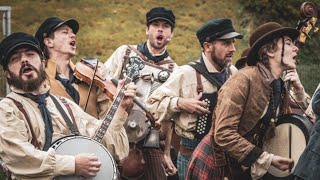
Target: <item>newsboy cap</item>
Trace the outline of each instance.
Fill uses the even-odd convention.
[[[204,24],[197,32],[196,34],[200,43],[200,44],[203,48],[203,43],[205,42],[209,42],[218,39],[229,39],[233,38],[242,39],[243,37],[244,36],[237,32],[236,32],[232,24],[232,23],[231,19],[223,18],[216,18],[218,19],[213,19]]]
[[[252,66],[256,65],[257,61],[260,59],[258,53],[261,47],[270,42],[274,39],[277,38],[285,36],[289,36],[292,40],[293,41],[300,35],[299,31],[294,28],[281,26],[279,23],[273,22],[268,22],[258,27],[252,34],[249,39],[249,44],[251,48],[248,54],[247,59],[247,65]]]
[[[59,18],[55,17],[50,17],[43,21],[42,23],[38,29],[35,35],[35,36],[38,40],[40,42],[40,46],[43,51],[44,47],[44,38],[46,38],[57,29],[63,25],[67,25],[68,26],[72,29],[75,34],[78,32],[79,28],[79,24],[76,20],[72,19],[68,19],[64,21]]]
[[[175,25],[175,16],[171,10],[163,7],[154,7],[156,8],[152,8],[146,15],[146,22],[148,27],[151,23],[152,22],[156,20],[163,20],[167,21],[173,28]]]
[[[17,49],[21,47],[29,47],[36,51],[41,57],[43,53],[40,48],[38,40],[33,36],[29,34],[21,32],[17,32],[10,35],[1,41],[0,46],[0,55],[1,59],[0,60],[0,64],[4,67],[6,67],[9,61],[9,59],[13,52]]]

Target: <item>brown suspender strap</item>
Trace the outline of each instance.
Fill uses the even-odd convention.
[[[67,115],[65,111],[60,104],[56,98],[56,97],[51,94],[50,95],[50,96],[53,102],[58,110],[62,116],[64,120],[67,124],[72,134],[76,135],[80,135],[80,133],[76,125],[74,124],[75,122],[74,117],[73,120],[74,122],[72,123],[70,119]],[[65,99],[64,98],[65,103],[63,103],[66,108],[68,109],[68,112],[72,118],[73,116],[73,114],[71,110],[71,108],[70,110],[70,112],[68,108],[70,108],[68,104],[67,103]],[[60,99],[62,98],[61,96]]]
[[[197,70],[196,72],[197,86],[197,92],[199,95],[202,91],[203,93],[203,84],[201,82],[201,76],[199,72]]]
[[[139,56],[141,56],[139,57],[145,61],[145,62],[149,62],[151,60],[149,60],[139,51],[135,48],[129,45],[127,46],[132,50]]]
[[[70,115],[74,125],[76,128],[77,129],[78,129],[77,122],[76,124],[75,118],[71,109],[69,105],[65,99],[66,98],[64,98],[60,96],[59,98],[64,105],[67,109],[69,114]]]
[[[22,104],[18,101],[10,97],[6,97],[6,98],[11,99],[20,111],[24,114],[25,118],[26,119],[29,126],[29,128],[31,132],[32,137],[31,144],[35,146],[37,149],[41,149],[40,146],[40,145],[36,138],[35,134],[33,130],[33,127],[32,127],[30,119],[27,113]]]
[[[126,52],[123,58],[124,62],[123,60],[123,65],[122,66],[120,75],[119,79],[123,79],[123,73],[122,72],[125,67],[129,62],[129,56],[131,52],[131,47],[130,49],[128,45],[128,49],[127,47]]]
[[[153,61],[149,60],[139,51],[135,48],[129,45],[127,46],[134,51],[143,61],[144,59],[145,64],[147,64],[149,66],[157,68],[163,70],[169,70],[171,73],[173,70],[173,64],[171,63],[174,63],[172,60],[164,60],[158,63],[154,63]],[[169,68],[168,69],[160,66],[161,65],[166,64],[169,63],[170,63],[172,64],[169,64]]]

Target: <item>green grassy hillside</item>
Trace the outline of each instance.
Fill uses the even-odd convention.
[[[228,17],[235,20],[235,26],[239,29],[236,21],[238,6],[237,0],[223,1],[201,1],[197,0],[179,1],[147,1],[134,0],[130,1],[78,0],[51,0],[39,1],[1,0],[0,5],[7,5],[12,6],[12,32],[23,31],[34,34],[37,28],[44,19],[50,16],[57,16],[63,19],[70,18],[74,18],[80,22],[80,30],[77,35],[77,56],[74,60],[76,61],[79,57],[88,56],[99,57],[103,62],[107,59],[117,47],[123,44],[134,44],[142,42],[146,40],[145,29],[145,14],[151,8],[157,6],[164,6],[172,9],[176,16],[176,27],[174,31],[174,37],[168,48],[171,52],[171,56],[176,60],[178,64],[183,64],[197,58],[200,53],[200,47],[195,32],[200,26],[208,20],[219,17]],[[240,44],[239,50],[235,57],[239,57],[240,51],[245,48]]]
[[[164,6],[173,10],[176,16],[176,27],[174,31],[174,36],[168,47],[170,54],[180,66],[181,65],[194,60],[199,57],[201,51],[200,46],[195,34],[196,30],[207,21],[214,18],[223,17],[232,18],[236,29],[244,34],[244,39],[236,42],[237,48],[234,58],[234,62],[239,58],[242,51],[247,47],[249,34],[254,30],[251,25],[244,27],[240,27],[240,19],[244,15],[239,13],[240,5],[238,0],[212,0],[208,1],[204,0],[160,0],[156,1],[148,0],[132,0],[130,1],[120,0],[30,0],[0,0],[0,6],[12,6],[11,26],[12,32],[16,32],[21,31],[34,34],[41,22],[48,17],[52,16],[56,16],[63,19],[72,18],[76,19],[80,24],[80,29],[77,35],[77,55],[73,60],[75,63],[79,58],[87,56],[97,57],[104,62],[112,53],[117,47],[123,44],[136,44],[146,41],[145,26],[145,15],[147,11],[153,7],[160,6]],[[302,80],[309,94],[312,94],[319,81],[319,64],[315,64],[303,65],[298,68]],[[4,86],[2,83],[2,93],[0,96],[4,96],[3,92]],[[0,23],[3,22],[1,17]],[[2,27],[0,31],[2,35]]]
[[[237,21],[239,4],[236,0],[223,1],[219,0],[208,1],[202,0],[194,0],[182,1],[166,0],[154,1],[146,0],[142,1],[138,0],[126,1],[122,0],[118,1],[100,0],[27,0],[0,0],[0,6],[11,6],[12,10],[11,25],[12,32],[16,32],[21,31],[34,34],[39,26],[47,17],[56,16],[62,19],[73,18],[77,20],[80,25],[80,29],[77,35],[77,55],[73,59],[74,63],[84,56],[98,57],[101,61],[105,62],[115,49],[121,45],[126,44],[136,44],[146,41],[145,27],[145,15],[152,7],[161,6],[167,7],[173,10],[176,16],[176,27],[174,30],[174,36],[168,47],[171,57],[180,65],[194,60],[199,57],[201,50],[198,40],[196,37],[195,32],[207,21],[214,18],[225,17],[233,19],[235,28],[246,35],[247,29],[240,29],[239,22]],[[247,38],[237,42],[238,51],[235,53],[234,62],[239,58],[242,50],[246,48]],[[5,96],[5,86],[1,85],[0,96]],[[2,24],[2,17],[0,21]]]

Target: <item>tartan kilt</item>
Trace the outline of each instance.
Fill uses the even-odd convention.
[[[251,180],[250,170],[243,171],[240,164],[234,159],[229,157],[218,145],[214,144],[214,140],[209,132],[202,140],[198,145],[194,151],[189,162],[188,167],[187,174],[184,180],[239,180],[237,179],[246,180]]]
[[[187,176],[186,174],[185,180],[221,180],[226,179],[223,177],[227,177],[229,179],[233,179],[232,177],[232,173],[228,165],[226,157],[223,151],[219,150],[220,152],[216,153],[214,152],[217,152],[217,147],[215,150],[213,144],[213,140],[211,135],[209,132],[202,140],[194,151],[189,162],[188,167]]]

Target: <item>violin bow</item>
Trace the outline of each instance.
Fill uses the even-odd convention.
[[[94,79],[96,75],[97,67],[98,69],[99,60],[97,57],[96,61],[97,59],[96,67],[95,65],[94,73],[92,77],[92,79],[90,84],[88,93],[86,101],[84,108],[85,113],[86,111],[86,107],[87,109],[88,102],[91,92],[93,85]]]

